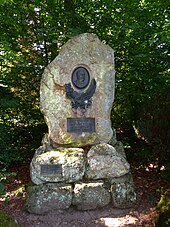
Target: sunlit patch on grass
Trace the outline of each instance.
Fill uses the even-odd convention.
[[[160,170],[162,171],[166,170],[165,166],[161,166]]]
[[[145,170],[149,172],[153,170],[153,169],[157,169],[158,168],[158,164],[156,163],[150,163],[149,165],[145,167]]]
[[[15,197],[23,197],[24,199],[25,195],[25,187],[24,185],[20,185],[20,186],[15,189],[16,190],[10,191],[6,191],[6,192],[2,197],[1,195],[0,202],[6,202],[10,200]]]
[[[167,170],[166,166],[162,165],[160,168],[157,162],[153,163],[151,163],[147,166],[145,166],[145,170],[149,172],[155,169],[158,170],[159,167],[159,171],[166,171]]]

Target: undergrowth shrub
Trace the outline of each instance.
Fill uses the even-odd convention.
[[[170,138],[170,100],[169,91],[165,90],[157,95],[156,95],[154,99],[153,100],[149,99],[147,103],[143,106],[143,109],[141,109],[139,119],[135,124],[135,129],[138,137],[144,140],[149,144],[152,146],[152,151],[154,156],[158,161],[160,165],[160,166],[166,163],[170,160],[170,142],[169,144]]]

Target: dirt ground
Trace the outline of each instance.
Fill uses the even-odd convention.
[[[64,227],[79,227],[84,226],[95,227],[100,226],[98,227],[106,226],[110,227],[115,226],[154,226],[154,209],[151,207],[143,210],[141,206],[135,209],[126,209],[122,210],[118,209],[114,209],[110,206],[100,209],[89,211],[76,211],[73,207],[66,211],[54,211],[42,216],[38,215],[30,214],[21,211],[19,212],[13,212],[13,216],[18,223],[23,227],[33,227],[31,226],[40,227],[48,227],[46,226],[55,227],[59,226]]]
[[[25,192],[21,190],[22,186],[27,184],[29,180],[29,166],[25,166],[13,171],[18,171],[17,177],[10,177],[6,186],[7,193],[0,201],[0,208],[5,211],[9,214],[13,216],[17,223],[22,227],[48,227],[79,227],[83,226],[94,227],[100,227],[107,226],[105,227],[124,226],[139,226],[150,227],[155,226],[156,205],[160,198],[160,194],[157,189],[163,187],[161,182],[156,173],[153,174],[149,172],[137,171],[133,173],[133,177],[136,189],[137,197],[137,201],[136,205],[132,208],[126,209],[117,209],[113,208],[111,204],[103,208],[98,209],[94,210],[84,211],[79,211],[72,207],[67,210],[55,210],[47,214],[43,215],[39,215],[31,214],[23,210],[23,206],[25,198]]]

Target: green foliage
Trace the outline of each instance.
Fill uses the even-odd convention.
[[[164,166],[165,170],[160,172],[160,176],[162,177],[164,181],[168,186],[170,189],[170,180],[169,182],[170,176],[170,163],[165,163]]]
[[[4,127],[0,123],[0,131],[1,135],[0,146],[0,166],[3,168],[7,168],[12,165],[14,165],[13,166],[17,164],[22,163],[32,156],[34,153],[36,148],[40,146],[40,143],[44,132],[47,130],[45,125],[28,126],[24,127],[13,127],[15,128],[9,127]]]
[[[162,196],[157,206],[157,211],[158,215],[157,219],[156,224],[157,227],[166,227],[170,226],[170,194],[166,194]]]
[[[0,182],[0,197],[6,194],[5,187],[4,183]]]
[[[15,177],[17,176],[17,173],[15,172],[10,172],[5,169],[4,167],[0,172],[0,178],[2,182],[2,188],[3,186],[4,188],[4,183],[3,182],[7,182],[8,177],[12,177],[10,176]]]
[[[136,128],[136,132],[138,136],[146,141],[152,146],[154,154],[154,156],[158,158],[160,163],[160,165],[166,163],[169,159],[170,161],[170,152],[169,154],[170,146],[169,142],[170,140],[170,108],[168,108],[169,103],[170,105],[170,100],[168,87],[164,87],[158,94],[155,94],[155,96],[152,101],[150,100],[146,101],[145,105],[141,108],[141,111],[139,115],[139,120],[137,120],[135,124],[134,122]]]
[[[39,131],[44,122],[39,110],[39,88],[40,80],[44,67],[53,60],[58,53],[62,45],[71,37],[84,32],[91,32],[96,33],[101,40],[111,46],[114,50],[115,54],[116,76],[116,94],[111,116],[114,127],[132,128],[134,125],[143,136],[153,147],[155,158],[159,158],[160,162],[164,161],[168,154],[169,147],[168,143],[170,126],[164,122],[169,122],[169,110],[170,105],[168,93],[170,89],[169,62],[169,44],[170,30],[169,15],[170,9],[168,1],[158,0],[141,1],[137,0],[130,1],[126,0],[119,0],[114,1],[106,0],[101,1],[83,0],[78,1],[74,0],[38,0],[34,1],[30,0],[15,1],[9,0],[3,0],[0,4],[0,74],[0,159],[3,164],[8,166],[16,161],[21,161],[26,150],[29,151],[30,147],[27,144],[31,144],[33,150],[35,142],[40,143],[40,135],[37,139],[37,134],[43,134],[45,130]],[[38,132],[32,134],[30,129]],[[154,133],[159,129],[159,133]]]
[[[2,211],[0,211],[0,227],[8,226],[9,227],[19,227],[19,226],[12,217],[11,217]]]
[[[145,170],[146,166],[150,164],[151,163],[155,162],[155,158],[153,154],[151,146],[143,141],[138,139],[134,137],[133,139],[132,137],[125,135],[120,136],[122,137],[118,136],[118,140],[122,141],[124,146],[127,158],[131,164],[131,169],[135,168],[135,169],[140,167],[141,168],[144,170]]]

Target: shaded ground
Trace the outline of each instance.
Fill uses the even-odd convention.
[[[44,227],[48,226],[52,227],[59,226],[64,227],[68,226],[73,227],[90,226],[88,227],[106,226],[110,227],[115,226],[155,226],[155,216],[156,214],[155,209],[156,205],[159,200],[160,196],[160,192],[157,190],[161,191],[165,186],[161,181],[155,171],[151,172],[141,170],[137,170],[133,173],[133,177],[136,188],[137,196],[137,203],[133,209],[115,209],[110,205],[104,208],[88,211],[77,211],[72,207],[65,211],[54,211],[49,213],[45,215],[38,215],[30,214],[24,211],[22,207],[25,199],[25,194],[24,185],[27,185],[30,179],[29,174],[29,164],[15,168],[11,169],[11,173],[12,172],[18,173],[16,177],[9,176],[7,181],[6,188],[6,194],[0,201],[0,208],[8,213],[14,217],[21,227],[26,227],[39,226]]]

